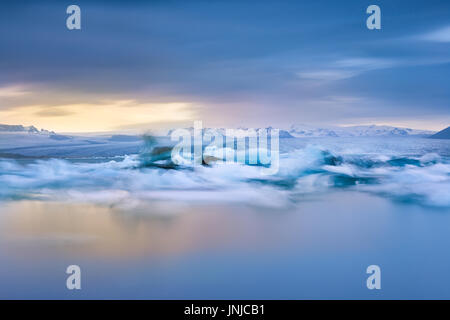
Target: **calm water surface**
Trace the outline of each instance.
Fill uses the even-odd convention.
[[[341,191],[307,198],[298,206],[277,211],[261,208],[224,205],[209,206],[178,205],[154,208],[132,213],[99,206],[35,201],[10,202],[3,206],[0,220],[1,298],[173,298],[177,299],[194,298],[220,299],[225,298],[282,299],[319,298],[450,298],[450,256],[447,249],[450,244],[450,209],[425,208],[412,204],[399,203],[362,193]],[[68,291],[65,286],[65,268],[72,263],[82,268],[82,291]],[[382,291],[369,291],[366,287],[366,266],[376,264],[382,268]]]

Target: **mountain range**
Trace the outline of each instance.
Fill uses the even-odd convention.
[[[369,125],[341,127],[316,127],[305,125],[292,125],[289,131],[290,134],[295,137],[404,137],[408,136],[425,137],[432,135],[435,131],[421,130],[389,126]]]
[[[339,126],[331,127],[318,127],[300,124],[301,125],[293,125],[287,130],[279,130],[279,134],[280,138],[301,138],[324,137],[406,137],[410,136],[419,137],[427,137],[435,133],[434,131],[405,128],[389,126],[368,125],[360,126],[338,127]],[[210,132],[225,135],[226,129],[222,128],[217,128],[213,129],[209,128]],[[257,128],[256,131],[264,129],[271,131],[273,129],[271,126],[266,128]],[[237,129],[246,131],[250,129],[241,127]],[[192,133],[193,128],[185,128]],[[167,135],[170,135],[173,130],[170,130]]]
[[[449,136],[450,129],[448,128],[438,133],[427,130],[421,130],[389,126],[369,125],[341,127],[335,126],[319,127],[301,124],[297,125],[293,125],[287,130],[279,130],[279,134],[280,138],[295,138],[299,137],[303,138],[318,137],[406,137],[410,136],[419,137],[429,137],[431,136],[435,138]],[[35,126],[12,125],[0,124],[0,133],[11,133],[41,135],[45,135],[55,139],[61,137],[61,139],[65,137],[57,134],[53,131],[43,129],[39,130]],[[226,129],[222,128],[217,128],[208,130],[225,136]],[[271,131],[273,127],[257,128],[256,131],[264,129]],[[250,129],[246,128],[237,128],[245,131]],[[194,128],[185,128],[192,132]],[[168,135],[174,130],[169,130]]]
[[[48,135],[55,134],[55,132],[42,129],[40,130],[33,126],[13,125],[0,124],[0,132],[15,133],[22,133],[39,134],[43,134]]]

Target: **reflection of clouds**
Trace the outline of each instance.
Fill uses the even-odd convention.
[[[240,247],[264,241],[268,234],[260,234],[257,230],[258,226],[253,224],[254,220],[246,218],[244,207],[239,209],[243,216],[233,214],[224,207],[216,206],[184,207],[182,214],[180,208],[175,207],[171,215],[169,206],[165,211],[159,212],[149,205],[146,211],[120,212],[106,207],[30,201],[7,203],[3,222],[4,230],[1,236],[6,243],[28,249],[34,254],[44,255],[51,251],[69,255],[76,253],[89,256],[120,258],[130,257],[176,255],[195,251],[222,248],[238,243]]]
[[[158,259],[174,258],[202,253],[211,254],[223,254],[227,252],[235,254],[264,254],[289,252],[326,251],[341,248],[351,250],[368,245],[354,239],[378,236],[392,209],[392,204],[383,199],[359,193],[327,193],[326,201],[320,196],[302,196],[302,205],[292,210],[276,210],[228,205],[193,205],[171,211],[168,204],[166,210],[155,209],[151,204],[144,211],[119,211],[102,206],[32,201],[11,202],[2,204],[4,209],[0,218],[0,246],[3,250],[6,244],[8,254],[33,260],[53,258],[57,256],[64,258],[108,259],[128,261],[141,258]],[[368,215],[376,218],[368,220]]]
[[[10,240],[16,243],[26,245],[36,246],[57,247],[61,247],[74,245],[78,246],[82,245],[86,245],[95,242],[98,238],[95,236],[87,234],[60,233],[51,233],[53,234],[48,234],[29,236],[22,235],[17,237],[11,236]]]

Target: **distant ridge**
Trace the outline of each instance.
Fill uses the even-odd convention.
[[[317,127],[300,124],[298,125],[292,125],[289,133],[295,137],[411,137],[409,136],[418,137],[428,137],[436,132],[425,130],[421,130],[406,128],[378,125],[366,125],[342,127],[337,126],[327,127]]]
[[[445,129],[444,129],[429,137],[429,138],[436,139],[450,139],[450,126]]]
[[[40,134],[44,134],[48,135],[51,134],[55,134],[55,132],[43,129],[39,130],[35,127],[33,126],[13,125],[0,124],[0,132],[8,132],[21,133]]]
[[[226,130],[228,129],[222,128],[203,128],[202,131],[203,135],[208,130],[210,134],[212,134],[220,136],[226,136]],[[279,131],[279,138],[296,138],[292,135],[291,135],[289,131],[285,130],[278,129]],[[257,133],[263,130],[270,132],[276,128],[274,128],[270,126],[266,128],[253,128]],[[248,128],[240,127],[236,129],[233,130],[240,130],[244,132],[246,132],[251,129]],[[187,128],[183,128],[187,130],[192,134],[193,134],[194,127],[191,127]],[[167,136],[170,136],[175,129],[170,129],[167,134]]]

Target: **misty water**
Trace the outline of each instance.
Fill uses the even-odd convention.
[[[413,138],[357,138],[347,139],[317,138],[313,139],[280,139],[280,167],[276,175],[262,177],[258,167],[235,164],[215,164],[208,166],[169,168],[151,165],[138,154],[110,158],[0,159],[0,261],[0,298],[209,298],[283,299],[318,298],[450,298],[450,256],[446,253],[450,240],[450,141]],[[72,264],[80,265],[82,272],[82,290],[67,291],[65,267]],[[382,272],[382,290],[368,290],[366,286],[366,267],[372,264],[380,265]]]

